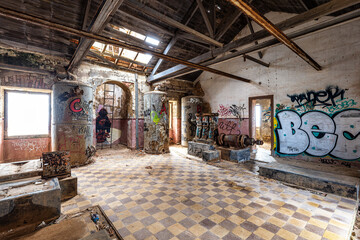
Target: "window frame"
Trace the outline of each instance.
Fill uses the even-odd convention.
[[[51,111],[52,105],[52,94],[51,90],[39,89],[40,90],[34,89],[34,90],[13,88],[9,89],[5,88],[3,89],[4,97],[4,140],[19,139],[40,138],[47,138],[51,137],[51,131],[52,115]],[[8,93],[11,92],[23,93],[34,94],[39,94],[48,95],[49,97],[49,110],[48,108],[49,114],[48,133],[46,134],[40,134],[24,135],[8,136]]]

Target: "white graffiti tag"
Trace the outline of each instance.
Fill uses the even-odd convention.
[[[18,141],[12,142],[12,147],[13,147],[15,151],[30,151],[28,152],[34,151],[38,152],[39,151],[45,151],[47,148],[47,144],[45,139],[33,140],[27,140],[23,139]]]
[[[310,111],[305,113],[300,116],[297,112],[290,110],[284,110],[277,113],[277,117],[279,125],[275,130],[277,139],[277,146],[276,151],[281,154],[298,155],[296,154],[306,153],[313,156],[323,156],[330,155],[341,159],[350,160],[360,159],[360,110],[356,109],[349,109],[337,113],[331,117],[324,112],[316,111]]]

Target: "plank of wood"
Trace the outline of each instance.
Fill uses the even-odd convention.
[[[277,28],[283,31],[300,25],[313,20],[321,17],[335,12],[354,5],[360,3],[360,0],[332,0],[332,1],[321,5],[301,14],[295,16],[283,21],[280,23],[275,25]],[[213,51],[210,51],[194,58],[189,60],[190,61],[198,64],[212,59],[213,58],[230,51],[246,45],[258,40],[260,40],[271,35],[265,30],[261,30],[251,35],[241,38],[230,43],[226,45],[222,48],[218,48]],[[172,74],[178,71],[182,70],[187,67],[182,65],[178,65],[148,78],[148,82],[154,81],[158,79],[163,79]]]
[[[110,20],[119,7],[123,2],[123,0],[104,0],[94,18],[90,24],[89,29],[88,27],[89,32],[96,33],[100,33],[106,26],[106,25]],[[75,67],[77,67],[81,62],[81,61],[86,55],[90,49],[94,41],[89,39],[83,39],[79,44],[72,58],[68,67],[68,71],[73,71]]]

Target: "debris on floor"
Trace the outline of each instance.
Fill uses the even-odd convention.
[[[32,239],[41,240],[55,239],[68,240],[75,240],[82,239],[93,240],[97,239],[122,240],[122,238],[114,226],[100,206],[93,206],[81,211],[69,214],[62,215],[57,219],[46,225],[44,221],[39,225],[36,232],[23,236],[18,238],[18,240],[34,240]]]

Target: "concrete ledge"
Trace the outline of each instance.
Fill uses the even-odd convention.
[[[38,179],[30,181],[25,181],[0,185],[0,239],[8,239],[34,231],[36,226],[40,224],[43,221],[48,222],[57,218],[60,216],[61,206],[60,196],[61,196],[59,183],[57,177],[49,180],[44,180]]]
[[[21,179],[34,177],[41,176],[42,170],[42,165],[40,160],[26,160],[28,161],[23,161],[8,163],[1,163],[0,166],[0,183],[10,181]]]
[[[74,197],[77,195],[77,177],[72,174],[72,176],[67,178],[59,179],[59,182],[61,190],[61,200],[62,202]]]
[[[275,163],[259,165],[259,175],[269,178],[281,181],[295,185],[328,193],[339,195],[339,196],[351,198],[357,200],[359,193],[359,187],[360,179],[358,178],[333,174],[314,170],[297,167],[283,164]]]

